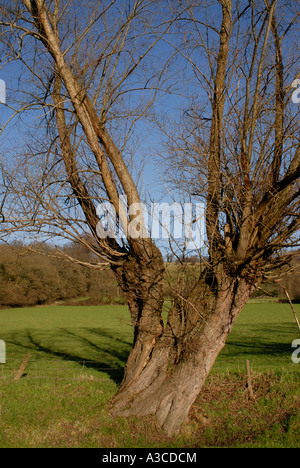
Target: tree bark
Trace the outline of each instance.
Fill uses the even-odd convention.
[[[223,278],[221,287],[216,297],[205,298],[207,310],[203,309],[203,299],[198,306],[195,297],[190,297],[182,308],[175,304],[169,313],[168,321],[164,329],[160,329],[156,335],[152,332],[146,341],[144,331],[138,327],[135,343],[126,367],[124,379],[118,393],[113,400],[111,410],[114,415],[123,416],[135,416],[155,415],[159,424],[171,438],[178,433],[202,387],[217,357],[223,348],[234,322],[251,294],[252,286],[242,279]]]
[[[128,256],[121,266],[113,266],[112,268],[117,280],[127,299],[131,316],[134,334],[133,348],[131,352],[126,365],[122,387],[126,387],[132,381],[142,372],[157,342],[162,335],[164,327],[162,316],[162,311],[164,299],[163,286],[164,264],[161,253],[151,240],[141,240],[144,244],[143,255],[139,256],[133,254]]]

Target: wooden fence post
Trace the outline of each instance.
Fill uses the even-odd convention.
[[[32,354],[28,353],[25,358],[16,375],[14,379],[14,381],[18,381],[21,377]]]
[[[246,370],[247,376],[246,387],[248,395],[248,397],[250,400],[254,398],[254,393],[253,393],[251,377],[250,366],[249,360],[246,360]]]

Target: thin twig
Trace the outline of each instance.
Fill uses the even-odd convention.
[[[293,304],[290,296],[288,291],[286,287],[279,283],[283,290],[288,300],[290,305],[296,322],[299,330],[300,332],[300,323],[298,318]]]

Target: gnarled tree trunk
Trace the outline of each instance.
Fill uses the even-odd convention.
[[[159,423],[170,437],[179,431],[202,387],[217,357],[224,346],[233,324],[249,297],[253,288],[245,279],[230,278],[224,274],[220,275],[219,286],[215,294],[203,281],[198,284],[184,301],[175,301],[174,306],[170,309],[166,326],[163,326],[161,311],[163,299],[162,290],[158,287],[154,289],[158,295],[155,308],[151,303],[154,299],[153,295],[140,304],[139,317],[135,325],[135,336],[134,345],[128,360],[122,384],[112,403],[112,411],[114,415],[131,416],[155,415]],[[136,316],[135,308],[129,303]]]

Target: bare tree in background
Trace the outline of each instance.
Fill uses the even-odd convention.
[[[177,433],[199,393],[239,314],[251,294],[278,263],[278,254],[285,248],[296,246],[299,223],[299,195],[300,153],[298,109],[291,101],[293,75],[296,61],[286,50],[299,25],[295,2],[271,1],[253,1],[177,2],[182,11],[149,28],[149,19],[159,4],[163,6],[162,13],[168,15],[165,2],[135,0],[131,2],[87,2],[50,0],[3,2],[1,9],[1,39],[7,60],[17,60],[27,69],[32,81],[28,84],[27,99],[18,110],[25,112],[36,107],[44,112],[46,127],[37,131],[36,141],[29,142],[25,156],[19,159],[19,179],[14,178],[14,190],[20,196],[23,215],[12,221],[12,227],[20,229],[64,231],[66,238],[76,236],[110,266],[127,298],[134,328],[134,344],[126,366],[123,382],[112,404],[112,412],[122,416],[155,414],[159,423],[170,436]],[[192,92],[202,100],[207,90],[208,105],[194,104],[171,142],[171,159],[194,196],[203,198],[206,205],[206,225],[209,259],[198,280],[191,287],[183,289],[179,280],[173,307],[169,310],[167,324],[162,321],[164,263],[161,253],[147,233],[141,216],[119,203],[121,195],[126,195],[129,207],[140,205],[140,194],[129,167],[128,148],[129,137],[137,119],[146,113],[157,92],[166,68],[150,75],[147,56],[161,38],[190,66],[196,81]],[[142,236],[136,238],[127,231],[122,243],[111,237],[102,238],[97,229],[99,221],[96,205],[109,200],[115,210],[120,227],[136,221]],[[140,88],[142,72],[155,81],[149,101],[128,111],[125,95],[135,87]],[[79,233],[88,227],[89,239]],[[177,37],[167,34],[171,29]]]

